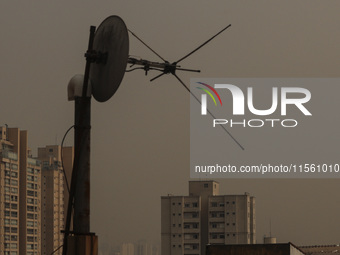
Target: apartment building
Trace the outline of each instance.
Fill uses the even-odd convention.
[[[6,255],[15,255],[19,254],[36,255],[40,255],[41,241],[40,206],[40,187],[41,169],[39,160],[33,158],[30,150],[28,147],[28,136],[27,131],[21,131],[17,128],[0,127],[0,181],[1,185],[0,190],[0,250]]]
[[[207,181],[189,181],[189,196],[176,196],[170,195],[161,197],[161,243],[162,255],[205,255],[206,244],[256,244],[255,198],[246,193],[243,195],[219,195],[219,182],[209,180]]]
[[[70,174],[72,169],[73,157],[73,147],[66,147],[62,148],[57,145],[53,145],[40,148],[38,148],[38,159],[42,162],[41,187],[42,192],[41,221],[42,229],[41,254],[43,255],[50,254],[55,251],[55,255],[62,254],[62,249],[57,250],[63,243],[63,234],[60,232],[65,229],[66,207],[64,202],[66,196],[68,199],[68,190],[66,186],[66,182],[64,176],[62,160],[63,160],[65,170],[70,180]],[[62,157],[61,153],[63,153],[63,157]]]

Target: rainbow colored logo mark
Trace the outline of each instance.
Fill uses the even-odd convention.
[[[214,96],[213,95],[208,89],[210,89],[217,97],[222,107],[222,102],[220,97],[216,90],[211,86],[207,84],[201,82],[197,82],[197,83],[202,85],[206,87],[207,88],[196,87],[201,90],[202,90],[208,94],[211,97],[215,104],[216,107],[217,105],[217,103]],[[201,97],[201,106],[202,104],[201,113],[202,115],[206,115],[207,103],[206,94],[202,94]]]

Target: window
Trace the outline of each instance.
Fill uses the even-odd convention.
[[[206,184],[205,182],[204,187],[204,188],[208,188],[209,187],[207,182]]]
[[[215,223],[213,223],[212,226],[212,228],[217,228],[217,224]]]
[[[190,207],[190,204],[189,203],[185,203],[184,207],[186,208]]]
[[[193,205],[193,207],[198,207],[198,203],[194,202]]]
[[[211,205],[211,207],[217,207],[217,202],[212,202]]]

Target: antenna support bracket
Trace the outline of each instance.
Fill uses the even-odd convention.
[[[88,50],[85,54],[85,56],[86,60],[92,63],[103,64],[105,65],[107,61],[108,57],[108,52],[103,53],[103,52],[92,50]]]

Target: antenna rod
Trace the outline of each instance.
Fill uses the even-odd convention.
[[[84,80],[83,87],[82,96],[84,99],[87,95],[87,92],[89,76],[91,63],[87,57],[87,59],[85,69]],[[93,48],[93,44],[96,27],[95,26],[91,26],[90,29],[90,36],[89,40],[88,49],[87,53],[91,53]],[[84,55],[87,56],[87,55],[88,54]]]
[[[144,45],[156,55],[165,62],[167,61],[162,57],[149,46],[141,39],[135,34],[130,30],[128,29],[129,32]]]
[[[197,98],[185,84],[176,74],[173,74],[177,79],[191,95],[201,104],[200,100]],[[220,125],[224,130],[233,140],[242,150],[246,150],[244,148],[236,139],[223,125]],[[209,110],[208,108],[207,111],[214,119],[216,118]]]
[[[202,44],[194,50],[188,54],[177,61],[174,63],[178,63],[191,55],[201,48],[212,40],[217,36],[227,29],[232,25],[230,24],[223,29],[208,40]]]

